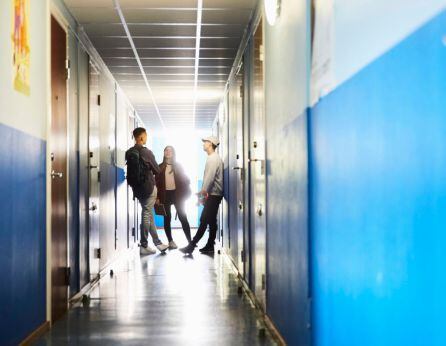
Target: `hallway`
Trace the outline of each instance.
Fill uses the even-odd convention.
[[[446,0],[0,0],[0,281],[0,345],[215,345],[366,346],[445,346],[446,258]],[[175,250],[160,254],[168,246],[189,253],[199,237],[186,244],[182,230],[170,238],[169,228],[183,228],[189,240],[189,229],[210,229],[209,251],[220,249],[213,258],[195,251],[192,259]],[[158,253],[140,257],[138,244],[145,248],[148,228]],[[158,214],[149,222],[152,208]]]
[[[164,255],[160,254],[140,258],[136,251],[114,268],[114,275],[104,277],[92,291],[90,301],[86,306],[79,303],[43,337],[35,345],[238,345],[275,345],[268,332],[262,336],[263,321],[245,293],[239,294],[239,281],[222,255],[215,253],[215,258],[195,252],[193,256],[183,256],[180,251],[174,250]]]

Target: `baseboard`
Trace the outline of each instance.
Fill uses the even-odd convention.
[[[111,270],[113,270],[113,266],[119,262],[133,255],[133,251],[134,253],[138,247],[134,245],[133,247],[122,250],[116,255],[114,259],[109,262],[99,273],[98,276],[88,283],[77,293],[69,299],[69,308],[71,308],[78,303],[83,299],[84,295],[88,295],[100,282],[101,279],[107,275],[109,275]]]
[[[31,345],[34,341],[47,332],[50,328],[50,322],[48,321],[46,321],[35,330],[18,345],[22,346],[26,346]]]
[[[265,312],[260,302],[250,288],[240,273],[237,267],[233,261],[231,256],[222,248],[221,251],[226,261],[229,265],[232,270],[236,275],[238,279],[241,284],[241,286],[253,305],[261,314],[266,327],[269,331],[274,340],[280,345],[286,345],[286,342],[272,321],[269,317]]]

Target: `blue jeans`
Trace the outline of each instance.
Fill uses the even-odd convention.
[[[159,238],[157,232],[156,226],[154,220],[154,213],[153,209],[156,201],[157,195],[157,190],[156,185],[153,191],[149,198],[143,199],[139,199],[140,204],[142,209],[141,218],[140,232],[141,236],[141,241],[140,239],[141,246],[146,248],[148,245],[148,233],[150,233],[154,244],[158,245],[162,243]]]

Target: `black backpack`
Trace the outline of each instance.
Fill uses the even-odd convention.
[[[127,167],[127,174],[126,178],[128,183],[131,187],[141,186],[148,179],[148,175],[149,171],[147,166],[145,162],[141,159],[139,150],[135,146],[126,151],[125,155]]]

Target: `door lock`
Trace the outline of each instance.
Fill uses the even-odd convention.
[[[92,203],[92,205],[89,209],[90,211],[94,211],[97,210],[97,205],[94,203]]]
[[[263,214],[263,207],[261,203],[260,203],[257,208],[257,212],[258,216],[262,216]]]
[[[52,169],[51,175],[52,179],[55,179],[56,177],[61,178],[63,177],[63,173],[61,172],[56,172],[53,170]]]

